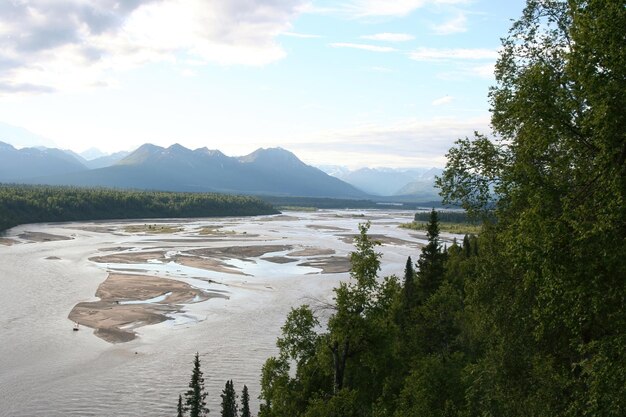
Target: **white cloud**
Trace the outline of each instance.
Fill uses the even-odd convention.
[[[453,101],[453,97],[448,95],[441,97],[434,100],[431,104],[434,106],[440,106],[442,105],[451,103]]]
[[[344,5],[344,12],[348,13],[353,16],[358,18],[369,17],[401,17],[406,16],[418,9],[427,5],[446,5],[465,4],[470,0],[353,0]]]
[[[324,164],[348,165],[352,168],[372,166],[407,167],[445,166],[445,155],[458,138],[469,136],[476,130],[486,133],[490,132],[489,127],[489,115],[480,117],[461,120],[457,118],[439,118],[428,120],[419,120],[415,119],[400,121],[391,125],[362,125],[349,129],[324,132],[309,138],[309,140],[291,144],[289,149],[294,151],[309,163]],[[349,155],[348,161],[345,155]]]
[[[185,54],[205,63],[210,62],[226,65],[243,65],[260,66],[284,58],[285,52],[276,41],[276,37],[290,29],[292,20],[302,11],[306,0],[270,0],[262,2],[252,2],[248,0],[230,0],[226,2],[198,0],[71,0],[60,1],[40,0],[0,2],[0,87],[0,92],[28,92],[71,89],[100,84],[104,74],[129,68],[149,62],[167,60],[174,61],[178,55]]]
[[[380,33],[378,34],[361,36],[362,39],[373,40],[377,41],[398,42],[402,42],[409,41],[415,39],[413,35],[402,33]]]
[[[437,74],[437,78],[447,81],[463,81],[472,77],[476,77],[490,80],[494,80],[494,64],[492,63],[482,65],[462,65],[451,71],[442,72]]]
[[[461,48],[457,49],[445,49],[425,48],[423,47],[409,53],[409,57],[414,60],[421,61],[435,61],[458,60],[495,60],[498,56],[498,51],[494,49],[465,49]]]
[[[348,48],[366,50],[376,52],[394,52],[398,50],[394,48],[367,44],[351,43],[331,43],[330,46],[336,48]]]
[[[320,35],[312,34],[308,34],[293,32],[284,32],[280,34],[283,36],[299,38],[308,39],[319,38],[323,37]]]
[[[458,33],[462,33],[467,31],[467,17],[463,14],[460,13],[451,19],[439,25],[434,25],[433,28],[434,33],[441,35],[446,35]]]

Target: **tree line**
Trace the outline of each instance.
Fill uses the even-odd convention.
[[[279,213],[272,206],[254,197],[209,193],[192,193],[120,190],[101,188],[84,188],[57,186],[17,185],[0,184],[0,231],[25,223],[118,219],[155,218],[209,217],[224,216],[246,216]]]

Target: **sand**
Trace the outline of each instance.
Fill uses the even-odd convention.
[[[255,245],[253,246],[236,246],[212,248],[204,248],[187,251],[188,254],[225,259],[242,259],[264,256],[266,253],[281,252],[293,249],[292,245]]]
[[[103,256],[98,256],[89,258],[90,261],[98,263],[112,263],[135,264],[141,264],[145,263],[149,260],[154,260],[165,261],[165,251],[150,251],[148,252],[131,252],[114,254]]]
[[[307,229],[308,228],[315,230],[320,230],[339,231],[348,231],[349,229],[334,226],[326,225],[307,225]]]
[[[20,242],[17,241],[12,239],[4,238],[0,238],[0,244],[3,245],[7,246],[11,246]]]
[[[318,248],[310,247],[288,253],[287,256],[300,257],[317,256],[332,255],[336,253],[335,250],[327,248]]]
[[[351,268],[350,257],[329,256],[331,257],[326,257],[314,258],[305,263],[299,264],[302,266],[308,266],[322,269],[322,274],[341,273],[349,272]]]
[[[175,257],[175,262],[179,264],[184,266],[208,270],[216,272],[220,272],[224,273],[242,275],[248,275],[241,271],[236,267],[225,263],[217,259],[213,259],[197,257],[193,256],[184,256],[183,255]]]
[[[213,297],[226,297],[218,293],[208,293],[190,286],[183,282],[152,276],[124,274],[110,274],[106,280],[99,286],[96,295],[101,301],[78,303],[69,313],[68,318],[77,323],[94,329],[97,336],[111,343],[120,343],[132,340],[136,337],[135,329],[142,326],[159,323],[168,319],[167,314],[178,312],[182,309],[181,303],[192,303],[204,301]],[[122,304],[129,301],[149,300],[161,296],[165,296],[164,301],[140,304]]]
[[[39,242],[59,241],[63,240],[72,240],[71,237],[56,235],[47,233],[39,232],[34,232],[26,231],[17,236],[20,238],[28,241]]]
[[[262,258],[263,260],[274,263],[279,264],[283,264],[295,262],[298,260],[296,259],[280,256],[274,256],[272,257],[268,257]]]

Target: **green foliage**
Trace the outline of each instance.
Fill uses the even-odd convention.
[[[440,231],[449,233],[458,234],[479,234],[482,227],[481,225],[475,225],[467,223],[448,223],[440,222]],[[428,223],[413,222],[400,224],[398,227],[412,230],[423,231],[427,231]]]
[[[249,396],[248,389],[246,385],[245,384],[242,391],[241,400],[241,405],[240,412],[241,417],[251,417],[251,415],[249,403]]]
[[[212,217],[219,216],[243,216],[278,213],[272,207],[256,198],[251,197],[201,193],[183,193],[132,191],[126,191],[98,188],[91,189],[67,187],[12,185],[0,185],[0,231],[25,223],[71,221],[113,219],[156,218]]]
[[[445,201],[459,204],[483,223],[478,237],[471,234],[448,248],[440,248],[438,215],[433,209],[427,223],[428,241],[419,257],[416,273],[408,260],[402,285],[394,278],[378,279],[380,261],[367,234],[367,225],[362,225],[353,256],[352,281],[339,284],[326,330],[315,334],[318,327],[308,309],[283,328],[283,350],[290,353],[267,361],[262,380],[265,416],[362,416],[369,417],[438,416],[626,416],[626,220],[626,56],[626,4],[621,0],[529,0],[523,16],[513,25],[496,67],[497,84],[490,93],[496,141],[476,133],[475,139],[461,139],[449,153],[447,169],[438,181]]]
[[[238,417],[237,398],[232,380],[230,380],[225,382],[225,387],[221,395],[222,400],[221,409],[221,417]]]
[[[438,221],[441,223],[457,223],[476,224],[480,223],[477,220],[470,217],[467,212],[463,211],[441,210],[437,210]],[[429,222],[431,217],[431,211],[417,211],[414,216],[414,222]]]
[[[209,409],[206,406],[206,402],[207,392],[205,391],[203,374],[200,367],[200,362],[199,355],[197,352],[194,358],[194,365],[190,382],[189,383],[189,390],[185,392],[185,411],[189,411],[191,417],[198,417],[205,416],[209,413]]]
[[[467,328],[473,347],[479,347],[479,354],[466,377],[470,414],[515,415],[524,410],[527,415],[624,415],[625,409],[626,364],[623,347],[625,323],[626,272],[626,204],[626,117],[623,111],[626,99],[626,45],[622,28],[626,23],[626,8],[623,1],[566,1],[531,0],[505,40],[496,69],[497,84],[490,93],[493,111],[492,124],[498,139],[493,142],[479,135],[474,141],[462,140],[449,154],[449,164],[439,182],[446,202],[456,202],[475,212],[494,211],[498,222],[481,233],[480,264],[466,281],[466,315],[476,321]]]

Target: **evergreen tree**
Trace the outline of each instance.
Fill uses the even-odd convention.
[[[189,389],[185,394],[185,410],[190,412],[190,417],[200,417],[208,414],[209,410],[206,406],[206,398],[207,394],[204,387],[204,381],[203,374],[200,368],[200,362],[199,355],[197,352],[194,359],[194,366],[189,384]]]
[[[233,382],[234,381],[230,380],[225,382],[225,387],[221,395],[222,401],[222,406],[221,417],[237,417],[238,412],[237,407],[236,398],[236,394],[234,388]]]
[[[444,253],[442,253],[439,238],[439,224],[437,212],[433,208],[431,212],[429,222],[427,226],[427,232],[428,244],[423,248],[417,263],[418,267],[418,286],[420,293],[420,298],[422,301],[429,297],[438,287],[443,276],[444,270]]]
[[[183,417],[184,415],[184,409],[182,401],[182,395],[179,394],[179,396],[177,408],[177,417]]]
[[[415,282],[415,273],[411,257],[409,256],[406,263],[404,275],[403,289],[402,294],[403,304],[404,310],[412,308],[415,304],[416,291]]]
[[[249,404],[249,396],[248,389],[246,385],[245,384],[242,391],[241,400],[241,417],[251,417],[250,409]]]
[[[471,256],[471,245],[469,236],[466,234],[463,239],[463,252],[465,257],[468,258]]]

